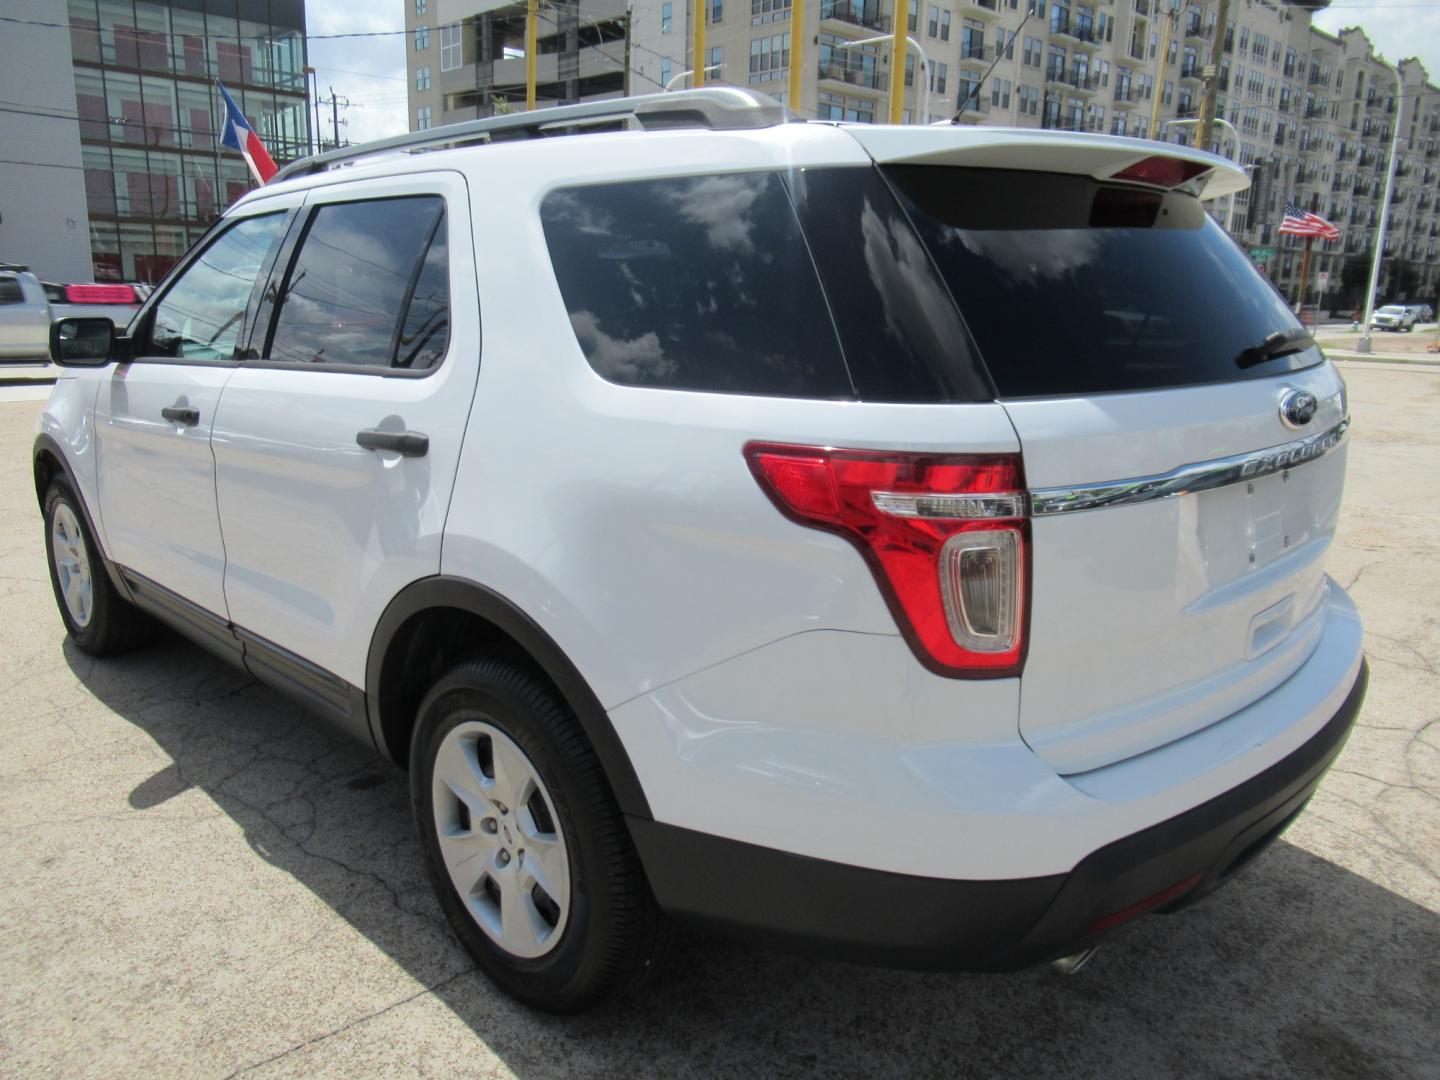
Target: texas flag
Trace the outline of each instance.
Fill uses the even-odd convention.
[[[259,137],[223,85],[217,81],[217,85],[224,100],[227,114],[223,129],[222,144],[240,152],[257,181],[262,185],[268,182],[278,170]]]

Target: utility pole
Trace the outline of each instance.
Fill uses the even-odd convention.
[[[1391,145],[1382,205],[1375,238],[1375,244],[1365,298],[1364,319],[1356,352],[1367,353],[1372,351],[1371,326],[1392,201],[1403,110],[1403,84],[1398,62],[1395,68],[1395,112]]]
[[[1228,27],[1230,0],[1218,0],[1217,18],[1211,52],[1211,60],[1206,77],[1199,115],[1200,122],[1197,126],[1196,147],[1207,151],[1212,144],[1216,113],[1221,64]]]
[[[339,148],[338,100],[332,86],[330,88],[330,102],[332,106],[332,133],[334,145]]]
[[[900,0],[893,0],[889,106],[888,122],[893,125],[899,125],[903,119],[904,82],[903,78],[904,62],[907,46],[908,13]],[[920,17],[920,7],[917,3],[917,24]],[[930,89],[928,85],[922,91],[928,96]]]
[[[534,110],[536,106],[536,93],[538,34],[537,26],[538,20],[538,0],[528,0],[525,30],[526,80],[526,111]]]
[[[706,40],[706,28],[707,0],[694,0],[692,11],[693,27],[693,61],[691,66],[694,73],[692,80],[692,87],[702,87],[705,83],[705,68],[707,60],[705,44]],[[792,50],[796,43],[792,40]]]
[[[803,90],[802,76],[803,72],[802,59],[805,51],[804,34],[804,0],[792,0],[792,13],[790,25],[791,35],[791,48],[787,106],[798,113],[800,108],[800,100]],[[895,0],[898,9],[899,0]],[[702,69],[705,62],[701,61]]]

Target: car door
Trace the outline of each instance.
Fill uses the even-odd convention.
[[[289,219],[290,209],[267,202],[225,223],[184,264],[137,323],[128,361],[118,364],[100,384],[95,411],[100,517],[112,558],[120,565],[141,600],[175,609],[193,623],[196,607],[220,619],[201,619],[202,625],[224,624],[223,557],[209,438],[222,390],[236,369],[236,355],[255,296],[256,284],[277,249]]]
[[[246,358],[225,388],[212,435],[220,519],[226,547],[225,595],[231,619],[245,644],[247,664],[258,677],[304,696],[360,726],[354,688],[361,687],[371,632],[389,600],[408,582],[439,572],[442,531],[479,367],[479,323],[466,186],[460,173],[439,172],[337,184],[311,190],[291,246],[277,261]]]

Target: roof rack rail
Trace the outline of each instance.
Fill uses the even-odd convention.
[[[564,133],[566,129],[582,127],[619,120],[633,119],[646,129],[702,127],[714,130],[759,129],[802,119],[774,98],[747,88],[715,87],[643,95],[534,110],[462,122],[329,151],[294,161],[279,169],[272,182],[320,172],[337,165],[392,151],[417,151],[514,138],[532,138]]]

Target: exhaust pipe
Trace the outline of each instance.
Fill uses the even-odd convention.
[[[1051,967],[1056,973],[1069,976],[1078,974],[1090,961],[1098,951],[1099,946],[1092,946],[1079,952],[1052,961]]]

